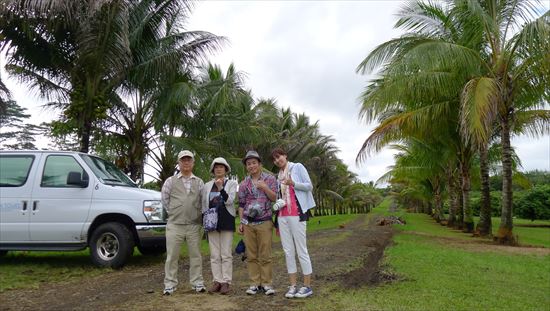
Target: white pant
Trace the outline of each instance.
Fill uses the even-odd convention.
[[[227,283],[231,284],[232,278],[232,249],[233,231],[213,231],[208,233],[208,238],[210,253],[211,268],[213,276],[213,281],[220,283]]]
[[[308,253],[306,239],[306,221],[300,222],[299,220],[299,216],[285,216],[283,217],[278,217],[278,221],[282,247],[285,253],[287,270],[290,275],[297,272],[296,260],[295,257],[297,253],[303,275],[310,275],[312,272],[312,267],[310,258]]]

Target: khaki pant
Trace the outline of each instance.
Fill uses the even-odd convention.
[[[246,248],[247,264],[249,276],[252,283],[251,285],[260,286],[272,286],[272,276],[273,272],[271,255],[272,251],[272,233],[273,223],[270,221],[266,221],[259,225],[244,225],[244,240]]]
[[[231,284],[232,280],[232,265],[233,261],[232,252],[233,231],[214,231],[208,233],[208,238],[210,253],[211,271],[212,269],[213,281],[221,283],[227,283]]]
[[[165,264],[165,275],[164,284],[166,288],[176,287],[178,284],[178,266],[181,247],[183,242],[187,242],[189,258],[189,280],[192,286],[199,286],[204,285],[202,274],[202,259],[200,251],[201,231],[201,226],[193,224],[184,225],[167,223],[166,232],[166,240],[167,256]]]

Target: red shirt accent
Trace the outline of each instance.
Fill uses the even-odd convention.
[[[298,207],[298,205],[296,199],[294,188],[294,186],[289,186],[289,188],[291,204],[290,212],[289,213],[288,206],[284,206],[280,211],[279,209],[279,217],[294,216],[299,216]]]

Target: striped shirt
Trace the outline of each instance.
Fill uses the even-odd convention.
[[[255,187],[250,176],[247,176],[241,183],[239,186],[238,199],[239,197],[239,208],[243,208],[243,216],[247,218],[249,217],[250,208],[254,205],[259,204],[261,212],[252,219],[248,219],[249,221],[256,222],[268,220],[272,218],[272,201],[270,200],[265,192],[260,190]],[[264,181],[273,192],[277,192],[277,183],[276,178],[272,175],[262,172],[259,179]]]

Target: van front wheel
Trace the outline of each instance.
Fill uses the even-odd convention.
[[[101,225],[94,230],[91,237],[90,244],[91,257],[94,264],[102,267],[121,268],[127,261],[133,252],[134,245],[133,236],[127,227],[122,224],[114,222],[110,222]]]

